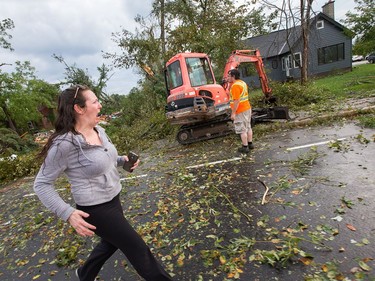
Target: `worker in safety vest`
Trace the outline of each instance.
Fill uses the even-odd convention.
[[[253,135],[251,125],[251,105],[248,98],[248,89],[247,85],[244,81],[240,80],[240,73],[237,69],[233,69],[228,72],[228,77],[227,81],[231,84],[230,93],[230,105],[232,110],[231,117],[233,121],[236,134],[240,135],[242,143],[242,147],[238,148],[238,152],[243,153],[249,153],[250,149],[254,148],[252,141]]]

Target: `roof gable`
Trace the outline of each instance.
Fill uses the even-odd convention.
[[[264,35],[257,36],[245,39],[245,44],[260,50],[263,57],[272,57],[280,55],[288,52],[300,40],[301,36],[301,26],[300,25],[291,28],[277,31]],[[344,30],[344,27],[333,19],[323,13],[320,13],[311,19],[310,24],[310,29],[316,25],[316,21],[323,19],[335,26],[340,30]]]

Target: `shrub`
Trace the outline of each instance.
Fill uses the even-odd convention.
[[[0,182],[7,183],[16,179],[21,178],[27,176],[35,176],[38,171],[41,164],[41,159],[40,161],[36,160],[36,153],[32,152],[24,155],[20,155],[16,157],[3,157],[0,163]]]
[[[12,154],[25,153],[35,148],[36,146],[35,142],[32,140],[28,134],[24,135],[22,138],[16,133],[12,130],[5,128],[0,128],[0,153],[1,157],[6,157],[11,155]]]
[[[298,108],[311,105],[312,104],[316,104],[322,102],[325,98],[323,94],[324,90],[313,87],[309,84],[305,86],[300,84],[297,82],[289,82],[287,83],[274,83],[272,86],[273,90],[273,94],[278,97],[278,103],[283,105],[287,105],[293,108]]]
[[[364,127],[368,128],[375,129],[375,114],[368,114],[370,115],[366,115],[358,117],[359,120],[361,125]]]
[[[153,141],[162,139],[170,135],[174,131],[174,127],[170,125],[165,116],[164,111],[158,110],[160,111],[155,111],[151,114],[141,119],[134,120],[130,127],[124,123],[124,119],[121,117],[113,121],[106,127],[106,131],[119,152],[120,153],[125,153],[132,149],[142,149],[150,146]]]

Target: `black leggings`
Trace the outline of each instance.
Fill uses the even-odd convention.
[[[84,211],[90,215],[85,220],[96,227],[95,233],[102,239],[91,253],[84,265],[78,270],[79,276],[81,281],[93,281],[106,261],[112,256],[118,248],[123,252],[140,276],[149,281],[156,281],[173,280],[170,276],[156,260],[143,240],[127,221],[123,214],[123,210],[119,199],[119,194],[109,202],[93,206],[81,206],[77,205],[77,209]]]

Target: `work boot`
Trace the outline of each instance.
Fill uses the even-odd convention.
[[[249,142],[248,145],[249,150],[255,149],[254,148],[254,146],[252,142]]]
[[[246,154],[250,152],[249,148],[247,147],[249,146],[243,146],[239,148],[238,151],[240,153],[245,153]]]

